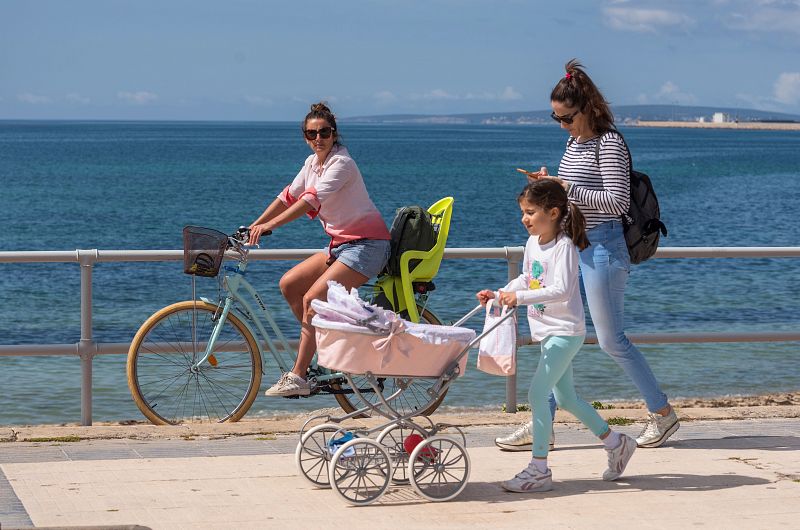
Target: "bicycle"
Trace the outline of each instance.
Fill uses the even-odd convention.
[[[145,321],[135,335],[129,350],[127,364],[128,385],[136,405],[151,422],[157,424],[177,424],[186,421],[237,421],[245,415],[257,396],[265,366],[263,356],[268,352],[282,373],[292,368],[294,359],[288,362],[285,354],[295,354],[260,294],[244,277],[248,264],[248,231],[244,226],[231,235],[205,228],[187,226],[184,230],[185,273],[193,275],[193,300],[175,303],[159,310]],[[311,396],[332,394],[341,408],[348,414],[359,411],[355,394],[374,402],[380,399],[364,377],[352,378],[358,392],[349,387],[347,377],[312,363],[307,375],[312,388]],[[383,277],[373,287],[373,295],[383,294],[392,307],[408,313],[416,312],[423,323],[442,325],[440,321],[426,306],[429,281],[412,283],[417,295],[406,297],[406,289],[396,287],[401,278]],[[405,387],[401,400],[393,404],[400,412],[428,415],[440,405],[446,394],[429,404],[431,390],[424,380],[409,381],[403,378],[381,378],[379,388],[383,394],[390,395]],[[217,302],[194,296],[194,276],[217,277],[222,269],[220,296]],[[441,227],[436,247],[440,260],[446,238],[453,198],[449,198],[448,209],[439,220]],[[227,250],[237,259],[236,264],[221,266]]]

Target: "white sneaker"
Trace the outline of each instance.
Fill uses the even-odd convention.
[[[637,447],[636,441],[629,436],[622,434],[620,444],[615,448],[606,450],[608,454],[608,468],[603,474],[602,478],[606,481],[613,481],[618,479],[623,473],[629,461]]]
[[[507,451],[531,451],[533,442],[532,427],[532,421],[521,426],[510,435],[503,437],[499,437],[495,439],[495,444],[501,449]],[[551,432],[549,443],[549,449],[554,451],[555,445],[554,428]]]
[[[501,485],[507,491],[523,493],[530,492],[544,492],[552,490],[552,476],[550,468],[544,473],[540,472],[532,463],[513,478],[502,482]]]
[[[306,396],[310,395],[310,384],[292,372],[285,372],[276,384],[269,388],[265,393],[266,396],[278,397],[299,396]]]
[[[656,413],[649,413],[647,423],[641,433],[636,440],[639,447],[643,447],[654,448],[663,445],[671,435],[677,431],[680,425],[675,411],[671,408],[670,412],[666,417]]]

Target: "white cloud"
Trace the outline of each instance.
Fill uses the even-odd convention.
[[[685,29],[693,25],[695,21],[691,17],[661,9],[613,7],[603,9],[605,21],[608,26],[616,30],[640,32],[657,32],[659,28],[674,27]]]
[[[769,96],[755,96],[750,94],[740,93],[736,95],[737,99],[743,101],[748,105],[756,109],[779,112],[789,112],[796,111],[796,109],[786,108],[797,105],[800,101],[800,72],[784,72],[779,75],[773,85],[773,94]]]
[[[784,32],[800,34],[800,0],[762,0],[756,1],[748,0],[737,2],[723,18],[723,22],[728,28],[738,31],[761,32]]]
[[[758,96],[743,93],[739,93],[735,95],[738,100],[743,101],[746,106],[757,110],[778,112],[782,109],[776,104],[774,99],[770,97]]]
[[[373,97],[377,103],[382,104],[390,104],[395,102],[398,98],[394,93],[390,91],[384,90],[385,91],[380,91],[374,94]]]
[[[504,101],[521,100],[523,96],[511,86],[507,86],[505,89],[498,93],[485,92],[478,94],[467,93],[464,97],[464,99],[484,100],[491,101],[497,100],[498,101]]]
[[[31,104],[48,104],[52,102],[52,100],[50,97],[29,93],[18,94],[17,98],[20,102]]]
[[[147,104],[158,99],[158,95],[154,93],[146,91],[129,92],[127,91],[121,91],[116,94],[118,98],[129,103],[140,105]]]
[[[501,100],[520,100],[524,97],[511,86],[507,86],[500,95],[499,98]]]
[[[514,101],[523,99],[523,96],[512,87],[508,86],[499,92],[488,92],[474,93],[456,94],[448,92],[442,89],[435,89],[423,94],[412,94],[407,97],[412,101],[419,100],[435,100],[439,101],[446,100],[470,100],[493,101]]]
[[[785,72],[780,74],[774,85],[774,98],[780,103],[788,105],[793,105],[800,102],[800,72]]]
[[[83,104],[83,105],[88,104],[91,102],[90,98],[82,96],[76,93],[70,93],[65,96],[65,100],[70,103]]]
[[[442,89],[435,89],[423,94],[412,94],[408,97],[412,100],[453,100],[460,99],[460,97],[456,95],[450,93]]]
[[[644,93],[637,96],[637,101],[641,104],[653,103],[691,105],[697,103],[697,98],[692,94],[681,90],[676,84],[671,81],[666,81],[656,93],[648,95]]]

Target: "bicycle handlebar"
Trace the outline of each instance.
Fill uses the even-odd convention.
[[[229,236],[228,248],[230,248],[239,251],[248,250],[252,248],[260,248],[260,245],[249,245],[247,244],[250,238],[250,228],[246,226],[240,226],[234,233]],[[271,235],[273,231],[269,230],[262,233],[262,237]]]

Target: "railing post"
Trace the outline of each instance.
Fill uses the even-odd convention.
[[[92,321],[92,280],[93,266],[98,258],[98,250],[76,250],[77,256],[80,266],[80,298],[81,302],[80,317],[80,339],[77,348],[81,361],[81,426],[92,426],[92,364],[93,358],[96,353],[96,346],[93,340]]]
[[[516,373],[516,366],[515,373],[506,377],[506,413],[517,413],[517,396]],[[506,256],[508,267],[508,280],[509,282],[519,276],[519,260],[509,253],[509,248],[505,247]],[[519,329],[517,325],[517,332],[516,347],[518,350],[520,342]],[[515,364],[516,362],[516,354],[515,356]]]

